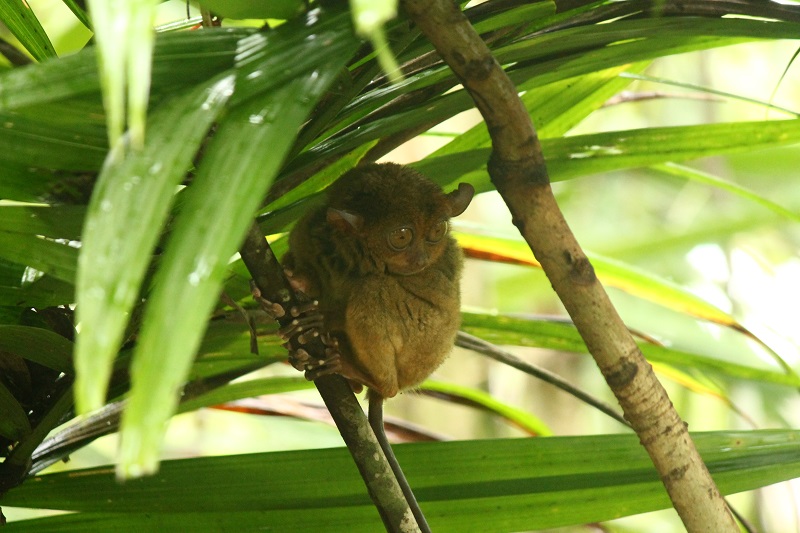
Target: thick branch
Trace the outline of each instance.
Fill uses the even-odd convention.
[[[509,208],[514,222],[536,256],[621,405],[626,418],[635,430],[661,476],[675,508],[689,532],[737,532],[738,528],[668,396],[610,302],[591,265],[575,239],[553,197],[540,144],[528,114],[518,97],[516,89],[467,20],[451,0],[404,0],[405,9],[469,91],[487,125],[494,146],[489,163],[490,176]]]
[[[345,379],[339,375],[327,375],[314,381],[346,444],[388,531],[393,532],[418,532],[419,528],[390,466],[362,410]],[[300,303],[283,274],[283,270],[256,224],[252,225],[240,251],[241,256],[261,294],[270,301],[275,302],[288,309]],[[318,339],[302,346],[309,354],[319,359],[324,358],[324,346]],[[286,326],[291,317],[278,318],[281,325]]]

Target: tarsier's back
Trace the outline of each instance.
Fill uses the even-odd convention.
[[[448,219],[463,212],[473,195],[472,186],[464,185],[447,195],[434,183],[412,169],[393,164],[371,164],[351,170],[329,188],[325,205],[309,213],[300,221],[290,236],[290,251],[284,263],[300,285],[319,302],[327,330],[338,339],[343,362],[341,373],[353,381],[365,385],[384,398],[392,397],[400,390],[417,385],[439,366],[451,349],[460,321],[459,282],[463,259],[461,251],[448,232]]]

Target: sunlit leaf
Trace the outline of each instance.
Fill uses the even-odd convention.
[[[732,182],[692,168],[672,163],[665,163],[665,164],[654,166],[654,169],[666,174],[711,186],[720,189],[725,190],[735,195],[758,204],[786,218],[795,222],[800,222],[800,214],[784,207],[744,187]]]
[[[589,253],[589,257],[599,278],[605,285],[621,289],[634,295],[657,303],[671,309],[728,326],[733,326],[738,324],[732,316],[673,282],[619,261]],[[526,243],[522,240],[488,236],[462,232],[455,233],[460,244],[465,250],[468,256],[487,260],[540,267]]]
[[[727,99],[749,103],[772,110],[778,111],[786,114],[792,117],[797,117],[798,113],[791,110],[774,105],[771,101],[765,101],[749,97],[739,94],[723,91],[709,87],[695,84],[682,82],[669,79],[650,76],[642,73],[625,73],[623,76],[630,79],[648,82],[686,89],[697,92],[723,97]]]
[[[76,349],[76,402],[79,410],[85,412],[102,406],[114,356],[119,346],[129,313],[139,292],[152,250],[161,232],[176,186],[183,177],[205,133],[233,90],[231,75],[177,97],[151,115],[149,139],[143,151],[130,154],[124,159],[111,158],[98,179],[89,209],[84,230],[77,294],[77,318],[81,326]],[[130,232],[131,224],[136,224],[137,231]]]
[[[623,73],[640,71],[647,67],[647,62],[635,65],[625,65],[575,78],[560,81],[529,90],[521,96],[521,100],[528,110],[540,138],[561,137],[592,112],[600,108],[609,98],[629,85],[631,81],[619,75]],[[432,153],[429,157],[433,158],[468,151],[476,148],[489,147],[491,142],[485,123],[481,122],[469,130],[459,135],[446,145]],[[541,102],[549,102],[542,106]]]
[[[570,179],[585,175],[629,168],[643,167],[673,161],[683,161],[713,155],[731,154],[800,142],[800,119],[775,121],[741,122],[658,128],[648,128],[583,135],[542,140],[542,146],[551,180],[556,181]],[[465,152],[424,159],[412,165],[426,175],[435,176],[442,182],[449,183],[460,178],[474,184],[479,192],[492,189],[485,166],[491,151],[487,148],[476,148]]]
[[[136,150],[144,146],[144,129],[150,86],[151,64],[154,35],[153,22],[155,14],[156,0],[87,0],[98,49],[99,68],[103,90],[103,99],[107,117],[109,146],[116,146],[127,124],[130,134],[129,142]]]
[[[495,344],[535,347],[578,353],[588,353],[585,344],[573,324],[567,322],[533,318],[529,319],[500,315],[462,313],[462,328],[469,333]],[[638,342],[639,346],[647,359],[683,368],[697,370],[731,378],[795,387],[800,387],[800,377],[793,373],[763,368],[763,362],[759,368],[742,364],[725,359],[698,354],[645,342]],[[762,362],[754,360],[754,364]]]
[[[0,5],[0,19],[11,32],[37,61],[41,61],[57,55],[47,35],[30,6],[23,0],[4,0]]]
[[[63,0],[64,4],[69,8],[80,22],[87,28],[91,30],[91,24],[89,16],[84,7],[83,7],[75,0]]]
[[[419,388],[423,390],[443,394],[453,398],[457,402],[467,402],[500,416],[529,434],[536,436],[552,436],[552,431],[542,420],[528,412],[499,401],[483,391],[450,383],[432,380],[426,380]]]
[[[187,196],[168,243],[146,311],[131,370],[132,386],[130,401],[122,420],[122,439],[119,472],[123,478],[151,473],[157,468],[159,447],[165,422],[175,410],[179,391],[201,339],[205,323],[222,286],[230,257],[235,253],[267,189],[281,165],[285,153],[291,148],[295,133],[358,43],[351,38],[319,55],[313,71],[288,82],[259,98],[252,98],[232,110],[218,128],[214,138],[206,148],[206,153]]]
[[[522,23],[541,20],[556,13],[556,7],[555,2],[549,1],[541,1],[533,3],[514,7],[494,14],[488,19],[472,22],[473,26],[478,33],[484,33],[497,30],[506,27],[520,27]]]
[[[214,13],[226,18],[243,19],[288,19],[299,14],[306,5],[302,0],[271,0],[267,2],[260,0],[200,0],[199,4]]]
[[[178,412],[186,412],[200,408],[252,397],[301,390],[313,389],[315,385],[302,377],[275,377],[273,378],[253,379],[228,385],[188,401],[181,403]]]

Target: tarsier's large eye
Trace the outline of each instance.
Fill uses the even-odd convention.
[[[434,243],[440,241],[446,234],[448,230],[448,222],[445,220],[441,220],[430,229],[427,236],[427,240]]]
[[[402,250],[406,248],[410,245],[413,238],[413,230],[409,227],[400,227],[390,232],[387,237],[388,245],[395,250]]]

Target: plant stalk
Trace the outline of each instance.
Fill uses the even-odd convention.
[[[553,196],[544,159],[536,132],[513,84],[474,29],[452,0],[403,0],[405,10],[445,60],[470,94],[486,122],[493,146],[488,168],[491,179],[510,210],[515,224],[533,252],[567,310],[610,387],[660,475],[675,508],[689,532],[739,532],[733,518],[672,403],[608,298],[591,265],[568,226]]]

